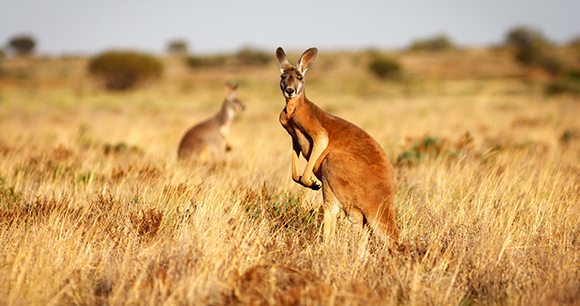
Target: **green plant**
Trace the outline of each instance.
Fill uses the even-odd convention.
[[[0,208],[9,208],[21,202],[22,200],[22,196],[20,193],[16,192],[14,186],[7,187],[7,180],[2,177],[0,177]]]
[[[188,53],[188,44],[186,41],[182,40],[173,40],[168,43],[168,45],[167,49],[169,53],[179,55],[184,55]]]
[[[580,139],[580,130],[574,129],[566,129],[561,135],[559,139],[560,143],[564,145],[568,145],[571,143]]]
[[[272,55],[263,51],[257,50],[250,47],[245,47],[239,51],[236,55],[236,59],[238,64],[246,66],[264,66],[268,64],[273,59]]]
[[[223,67],[227,61],[227,57],[222,55],[218,55],[214,56],[191,56],[186,58],[186,64],[192,68],[212,68]]]
[[[33,53],[36,43],[35,39],[32,37],[28,35],[19,35],[10,39],[9,44],[10,48],[14,50],[15,51],[17,55],[28,55],[32,53]]]
[[[369,68],[373,74],[382,79],[396,80],[401,78],[402,72],[401,65],[397,61],[393,59],[377,56],[369,63]]]
[[[396,164],[410,166],[416,165],[425,160],[431,158],[435,158],[442,156],[449,159],[453,159],[457,157],[469,153],[473,148],[473,139],[470,132],[465,132],[457,142],[452,143],[447,140],[428,136],[414,142],[410,148],[398,155]]]
[[[555,55],[555,53],[547,38],[539,31],[532,28],[524,27],[517,27],[509,31],[506,37],[506,45],[510,47],[514,48],[514,56],[517,61],[527,66],[536,66],[542,68],[553,75],[559,75],[565,72],[565,65],[561,58]]]
[[[413,42],[409,50],[416,51],[442,51],[455,49],[454,43],[445,35],[439,35],[432,38],[420,39]]]
[[[575,70],[568,73],[566,77],[560,78],[547,84],[545,88],[545,93],[548,95],[554,95],[567,93],[575,95],[580,96],[580,71]]]
[[[561,75],[565,73],[567,68],[563,60],[559,57],[552,54],[547,54],[539,59],[538,62],[538,66],[542,67],[543,69],[552,75],[555,76]]]
[[[138,83],[147,79],[158,78],[162,73],[163,69],[163,65],[156,57],[135,52],[115,51],[109,51],[96,56],[91,60],[88,69],[90,73],[103,79],[105,83],[106,88],[112,90],[125,90],[133,87]]]
[[[415,165],[417,164],[426,158],[431,157],[437,157],[441,153],[445,143],[436,137],[425,137],[419,141],[415,142],[411,148],[401,153],[397,158],[397,165]]]

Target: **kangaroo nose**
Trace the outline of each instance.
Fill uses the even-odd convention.
[[[290,87],[289,87],[285,89],[286,93],[289,94],[293,94],[295,91],[295,89]]]

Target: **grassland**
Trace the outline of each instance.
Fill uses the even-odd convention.
[[[0,305],[393,305],[552,305],[580,304],[580,98],[567,95],[545,97],[543,87],[550,77],[541,71],[518,66],[506,50],[475,50],[429,53],[389,53],[404,65],[404,81],[384,83],[372,77],[366,68],[368,52],[322,53],[306,75],[307,96],[325,110],[358,124],[378,140],[395,166],[397,223],[402,234],[397,248],[385,248],[375,236],[363,240],[344,216],[339,217],[335,244],[325,249],[321,235],[321,194],[293,184],[290,174],[291,141],[277,120],[284,101],[278,88],[279,71],[276,62],[264,67],[230,67],[190,70],[177,58],[165,58],[166,71],[162,80],[126,93],[108,93],[86,74],[86,58],[55,58],[3,59],[0,94]],[[179,139],[190,126],[216,112],[224,94],[224,82],[239,82],[238,96],[247,106],[233,124],[231,141],[234,149],[214,164],[195,166],[181,164],[176,158]],[[569,62],[578,66],[578,59],[572,56]]]

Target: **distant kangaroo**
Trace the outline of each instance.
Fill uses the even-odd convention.
[[[290,64],[283,49],[279,47],[275,52],[282,72],[280,86],[286,101],[286,106],[280,114],[279,120],[292,138],[293,157],[292,162],[292,179],[302,186],[316,190],[322,188],[324,215],[324,236],[327,243],[334,238],[337,214],[341,208],[346,212],[350,221],[360,229],[367,223],[386,243],[391,239],[397,242],[399,234],[395,221],[393,190],[393,169],[380,145],[366,132],[352,123],[327,113],[306,98],[305,92],[304,73],[314,61],[318,50],[312,47],[303,53],[296,66]],[[298,163],[300,152],[307,161],[303,175],[299,176]]]
[[[226,94],[225,99],[219,112],[211,118],[193,127],[186,133],[181,141],[178,152],[178,158],[185,160],[193,160],[202,161],[214,160],[224,149],[228,151],[232,149],[227,139],[235,112],[240,112],[244,109],[244,105],[236,98],[236,92],[237,86],[226,85]]]

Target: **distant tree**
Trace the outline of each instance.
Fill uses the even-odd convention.
[[[34,38],[28,35],[18,35],[10,39],[9,44],[10,48],[13,49],[16,54],[20,56],[21,55],[28,55],[32,53],[33,53],[36,43]]]
[[[192,68],[216,68],[225,66],[228,60],[228,57],[224,55],[214,55],[210,56],[190,56],[185,59],[188,66]]]
[[[186,41],[182,40],[173,40],[168,43],[167,49],[168,53],[174,54],[177,55],[186,55],[188,52],[188,44]]]
[[[540,41],[543,43],[547,43],[547,40],[543,34],[543,33],[536,29],[526,26],[517,26],[509,31],[506,35],[505,41],[506,45],[511,46],[520,46],[529,44],[534,41]]]
[[[557,79],[546,85],[545,90],[545,94],[552,95],[565,94],[565,93],[573,95],[580,96],[580,70],[572,70],[565,76]]]
[[[103,79],[107,88],[111,90],[125,90],[134,87],[137,83],[147,79],[158,78],[161,74],[163,70],[163,66],[159,59],[153,56],[135,52],[119,51],[108,51],[95,57],[90,60],[88,69],[90,73]]]
[[[245,47],[238,51],[236,55],[237,62],[241,65],[248,66],[264,66],[268,64],[273,58],[273,56],[263,51],[254,49],[250,47]]]
[[[533,28],[523,26],[519,26],[512,29],[506,34],[505,43],[507,46],[514,49],[514,56],[517,61],[527,66],[534,66],[541,67],[552,75],[558,75],[564,73],[566,68],[564,63],[561,58],[557,56],[552,45],[542,32]]]
[[[442,51],[455,49],[454,43],[445,35],[439,35],[432,38],[422,39],[414,41],[410,47],[410,50],[415,51],[420,51],[418,50],[427,51]]]
[[[397,80],[401,78],[402,72],[401,66],[398,62],[393,59],[383,57],[378,55],[370,62],[369,67],[370,71],[378,77],[384,80]]]
[[[541,32],[532,28],[524,26],[520,26],[510,30],[506,36],[505,43],[507,46],[515,48],[515,56],[517,60],[527,65],[531,65],[537,63],[541,57],[543,57],[546,52],[549,45],[549,42]]]

